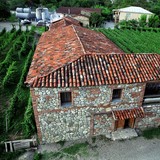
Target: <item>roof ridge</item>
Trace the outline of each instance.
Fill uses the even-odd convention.
[[[79,37],[75,28],[75,25],[71,24],[73,25],[71,25],[76,35],[76,36],[82,47],[82,49],[84,53],[85,56],[86,54],[86,52],[82,43]]]

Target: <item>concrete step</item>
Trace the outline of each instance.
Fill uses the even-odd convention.
[[[128,128],[126,129],[117,130],[117,131],[111,133],[111,139],[115,141],[115,140],[119,140],[130,139],[138,136],[137,131],[136,133],[135,129]]]

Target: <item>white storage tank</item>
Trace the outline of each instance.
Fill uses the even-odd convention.
[[[40,7],[36,9],[36,17],[37,21],[40,20],[42,20],[42,8]]]
[[[22,19],[30,19],[30,15],[32,14],[28,13],[22,13],[16,12],[16,17]]]
[[[31,13],[31,9],[29,8],[23,8],[23,12],[26,13]]]
[[[42,12],[42,20],[45,21],[46,19],[46,13],[44,12]]]
[[[17,6],[16,11],[16,12],[21,13],[23,12],[23,8],[18,8]]]
[[[43,8],[43,12],[45,12],[45,18],[48,19],[49,19],[49,13],[48,8]]]

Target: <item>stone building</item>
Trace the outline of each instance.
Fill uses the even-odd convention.
[[[102,34],[82,27],[77,23],[72,24],[70,19],[65,18],[51,25],[50,30],[42,34],[36,49],[26,81],[30,88],[38,136],[41,143],[50,143],[65,140],[73,140],[96,135],[109,135],[116,130],[128,128],[138,128],[143,129],[149,127],[156,127],[160,126],[160,55],[156,54],[126,54]]]

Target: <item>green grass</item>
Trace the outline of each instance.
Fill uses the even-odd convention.
[[[26,151],[22,150],[18,150],[20,151],[12,152],[6,152],[8,153],[4,152],[0,153],[0,160],[15,160]]]
[[[159,138],[160,138],[160,128],[149,128],[151,129],[144,130],[142,134],[142,136],[148,139]]]
[[[61,151],[63,152],[71,155],[74,155],[80,152],[84,153],[84,155],[86,150],[87,150],[88,143],[86,142],[84,143],[82,143],[76,144],[67,148],[65,148]]]
[[[57,158],[61,159],[64,155],[62,153],[58,152],[53,152],[47,153],[49,152],[45,152],[42,154],[37,154],[39,155],[39,159],[37,158],[38,159],[35,158],[34,160],[45,160],[56,159],[54,158],[58,159]],[[37,155],[36,157],[38,157]],[[35,157],[35,156],[34,155],[34,157]]]
[[[88,155],[88,144],[86,141],[85,143],[81,143],[75,144],[69,147],[65,148],[60,151],[56,152],[49,152],[51,153],[45,152],[42,154],[37,155],[37,152],[35,156],[35,157],[39,157],[36,159],[34,160],[46,160],[55,159],[59,159],[59,160],[63,158],[67,160],[70,159],[68,160],[72,160],[76,159],[76,156],[77,154],[83,157],[89,156]]]

